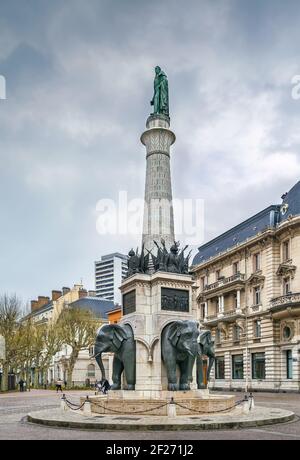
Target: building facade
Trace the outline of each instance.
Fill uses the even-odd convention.
[[[282,205],[273,205],[202,246],[194,259],[192,269],[196,282],[197,315],[202,327],[211,329],[215,339],[216,361],[211,376],[211,387],[215,389],[244,389],[249,390],[300,391],[300,181],[283,198]]]
[[[127,265],[128,256],[118,253],[115,253],[103,256],[102,256],[100,260],[95,262],[95,284],[96,296],[105,299],[112,301],[117,304],[121,304],[121,294],[119,288],[123,280],[126,276],[128,268]]]

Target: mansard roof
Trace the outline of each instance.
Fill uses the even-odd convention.
[[[275,229],[279,223],[283,222],[291,216],[300,215],[300,180],[288,193],[284,195],[282,204],[272,205],[222,234],[198,248],[198,252],[193,260],[193,266],[202,264],[219,255],[244,243],[249,239],[254,237],[266,230],[271,228]]]
[[[97,297],[84,297],[75,301],[70,304],[70,307],[74,308],[78,308],[92,311],[95,315],[100,317],[103,318],[107,318],[107,313],[111,311],[111,310],[115,308],[115,306],[114,302],[109,300]]]

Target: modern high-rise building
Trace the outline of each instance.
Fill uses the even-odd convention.
[[[121,294],[119,290],[122,281],[125,277],[128,269],[127,264],[128,256],[118,253],[114,253],[108,255],[102,256],[100,260],[95,262],[95,288],[97,297],[99,297],[110,300],[114,301],[116,303],[121,304]]]

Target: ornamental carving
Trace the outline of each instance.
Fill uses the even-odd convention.
[[[261,275],[262,272],[260,271],[253,274],[249,277],[248,282],[250,286],[261,285],[263,285],[265,280],[265,276]]]
[[[246,323],[244,319],[238,319],[237,321],[236,319],[236,324],[239,328],[240,327],[241,330],[243,334],[245,334],[246,328]]]
[[[229,336],[229,328],[227,323],[223,322],[219,322],[217,326],[217,329],[222,333],[223,333],[225,340],[227,340]]]
[[[292,265],[291,262],[291,261],[280,264],[279,266],[276,273],[277,275],[283,278],[287,276],[292,276],[290,277],[294,278],[296,269],[296,266]]]

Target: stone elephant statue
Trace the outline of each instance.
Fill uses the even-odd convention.
[[[108,324],[103,326],[98,330],[95,345],[95,358],[100,368],[102,375],[102,380],[106,380],[105,371],[102,360],[102,353],[109,352],[114,352],[113,367],[113,373],[112,377],[113,383],[111,387],[112,390],[117,390],[121,389],[121,377],[124,370],[127,384],[126,390],[135,390],[136,374],[136,347],[133,332],[130,325],[116,324]]]
[[[215,353],[214,342],[212,339],[210,330],[201,330],[199,337],[199,352],[197,358],[197,383],[198,389],[202,389],[206,388],[203,377],[203,355],[208,357],[209,361],[206,378],[207,382],[210,380],[210,376],[211,370],[215,360]]]
[[[179,320],[167,325],[163,330],[161,339],[162,355],[162,359],[166,368],[168,383],[168,390],[172,391],[183,390],[189,390],[193,378],[192,376],[194,364],[199,351],[198,337],[199,335],[198,322],[191,320]],[[178,364],[180,372],[179,386],[178,384],[176,372]]]

